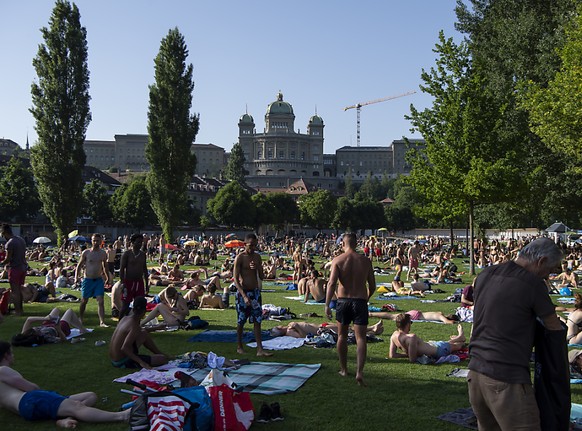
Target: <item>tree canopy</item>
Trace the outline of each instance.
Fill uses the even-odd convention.
[[[35,119],[35,128],[39,140],[31,149],[31,162],[44,212],[49,218],[56,231],[59,243],[72,226],[81,207],[83,186],[82,171],[86,158],[83,147],[86,131],[91,119],[89,104],[89,72],[87,62],[88,53],[85,28],[81,26],[79,10],[76,5],[63,0],[57,0],[49,21],[49,26],[41,29],[44,42],[40,44],[37,55],[32,62],[38,78],[31,86],[32,100],[33,105],[30,111]]]
[[[208,201],[207,205],[209,214],[219,223],[230,226],[253,226],[255,222],[255,207],[252,199],[250,193],[245,190],[237,181],[232,181],[220,189],[214,198]]]
[[[5,221],[27,221],[34,217],[38,212],[41,206],[33,176],[31,170],[24,164],[22,159],[15,155],[13,155],[5,166],[0,167],[0,213]]]
[[[322,189],[302,196],[298,202],[299,211],[302,224],[315,227],[319,229],[330,227],[334,218],[337,202],[336,198],[327,190]]]
[[[232,148],[228,162],[225,168],[225,179],[232,181],[238,181],[242,185],[246,184],[245,179],[245,171],[244,166],[245,160],[244,153],[242,147],[239,143],[235,143]]]
[[[149,137],[146,147],[146,156],[151,169],[147,177],[147,185],[151,196],[153,208],[167,240],[173,237],[173,228],[184,219],[187,203],[187,189],[195,169],[196,159],[191,152],[191,146],[199,130],[199,117],[190,113],[192,102],[192,93],[194,88],[192,64],[186,65],[188,50],[182,34],[176,28],[169,31],[168,35],[161,41],[160,49],[155,59],[155,83],[149,87],[148,133]]]
[[[156,223],[156,217],[151,205],[151,198],[146,184],[146,180],[145,176],[136,176],[127,184],[123,185],[117,189],[111,199],[110,205],[114,216],[116,219],[140,230],[145,226]]]

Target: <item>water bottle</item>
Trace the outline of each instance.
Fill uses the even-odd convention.
[[[100,341],[96,341],[95,344],[96,347],[100,347],[106,344],[106,341],[102,340],[98,340]]]

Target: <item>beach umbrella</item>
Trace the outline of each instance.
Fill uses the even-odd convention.
[[[42,236],[34,239],[33,242],[35,244],[46,244],[51,242],[51,239],[47,237]]]
[[[246,243],[240,240],[232,240],[227,242],[223,245],[227,248],[235,248],[244,247]]]
[[[195,246],[199,244],[197,241],[193,240],[189,240],[183,243],[184,246]]]
[[[235,233],[231,233],[225,236],[226,241],[227,240],[236,239],[236,235]]]
[[[71,241],[78,242],[88,242],[88,240],[86,237],[79,235],[74,235],[76,236],[69,237],[70,242]]]
[[[175,250],[179,247],[174,246],[176,245],[170,244],[169,243],[165,245],[165,248],[169,250]]]
[[[78,229],[76,229],[68,233],[68,237],[69,239],[75,236],[78,236]]]

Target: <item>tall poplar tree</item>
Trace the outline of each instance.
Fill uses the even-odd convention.
[[[150,93],[148,120],[149,139],[146,148],[146,156],[151,168],[147,176],[147,186],[151,196],[153,208],[167,240],[171,240],[174,227],[180,223],[186,210],[187,198],[187,188],[195,169],[196,157],[191,152],[191,148],[199,129],[199,116],[191,114],[192,94],[194,88],[192,64],[186,65],[188,50],[182,35],[176,27],[169,31],[168,35],[162,40],[159,52],[155,59],[155,83],[149,87]]]
[[[39,47],[37,55],[32,62],[38,77],[31,88],[33,106],[30,110],[36,121],[35,129],[38,135],[38,142],[31,148],[31,162],[44,212],[49,218],[55,229],[59,243],[72,226],[81,206],[83,189],[82,171],[86,158],[83,146],[86,131],[91,119],[89,104],[89,73],[87,61],[86,29],[80,25],[80,14],[76,5],[62,0],[57,0],[49,21],[49,27],[43,27],[41,31],[44,41]]]
[[[244,153],[242,147],[239,142],[233,145],[227,165],[225,169],[225,177],[227,180],[236,181],[243,185],[245,184],[245,173],[244,166],[245,160]]]

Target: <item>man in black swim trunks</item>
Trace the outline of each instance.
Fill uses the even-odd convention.
[[[339,326],[337,346],[340,365],[339,375],[347,377],[347,340],[349,324],[353,322],[353,328],[356,336],[357,350],[357,365],[356,380],[358,384],[364,386],[363,371],[367,351],[366,336],[368,321],[368,302],[376,288],[375,279],[371,261],[367,257],[356,252],[356,236],[352,233],[346,233],[343,238],[343,247],[344,253],[333,259],[331,266],[331,273],[327,288],[325,309],[327,317],[331,319],[330,303],[337,289],[336,319]]]
[[[11,411],[30,421],[45,420],[55,420],[57,426],[65,428],[76,428],[78,421],[89,422],[114,422],[129,421],[130,409],[124,411],[116,412],[109,412],[92,407],[98,399],[96,394],[92,392],[85,392],[68,396],[64,396],[55,392],[40,390],[39,386],[27,380],[18,372],[11,368],[14,361],[14,356],[10,344],[4,341],[0,341],[0,407]],[[6,423],[3,429],[9,428]]]
[[[109,346],[109,354],[112,365],[118,368],[141,368],[150,369],[154,366],[164,365],[168,362],[168,357],[160,351],[147,331],[139,325],[141,320],[145,315],[146,311],[146,299],[142,296],[138,296],[133,301],[133,308],[130,314],[122,318],[119,322],[112,336]],[[139,347],[143,345],[154,355],[139,355]]]

